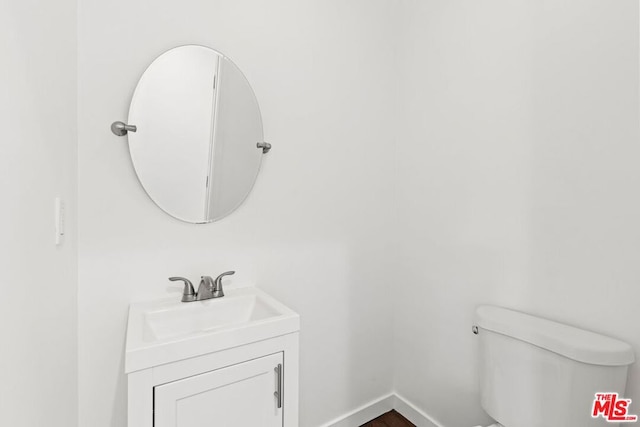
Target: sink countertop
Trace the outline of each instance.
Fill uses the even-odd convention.
[[[165,298],[131,304],[129,311],[126,346],[125,372],[128,373],[227,349],[254,342],[298,331],[300,326],[299,315],[266,293],[255,287],[225,289],[225,296],[221,298],[185,303],[174,296]]]

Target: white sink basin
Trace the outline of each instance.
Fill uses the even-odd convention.
[[[270,318],[281,314],[272,306],[265,302],[265,299],[255,294],[233,296],[229,298],[214,299],[192,304],[188,303],[183,303],[179,305],[170,302],[165,306],[160,304],[144,312],[145,333],[144,340],[149,341],[164,340],[189,334],[217,329]]]
[[[134,304],[130,306],[128,323],[125,368],[127,373],[230,348],[297,331],[299,330],[299,316],[294,312],[265,293],[254,287],[225,290],[225,296],[221,298],[185,303],[174,297]]]

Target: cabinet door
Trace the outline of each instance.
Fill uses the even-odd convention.
[[[278,353],[155,387],[154,392],[154,427],[283,427],[282,408],[278,408],[279,404],[279,397],[276,392],[281,382],[282,369],[277,369],[283,365],[283,353]]]

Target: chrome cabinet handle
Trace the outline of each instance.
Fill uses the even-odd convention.
[[[274,393],[275,398],[276,396],[277,402],[277,408],[282,408],[282,364],[278,364],[276,368],[274,370],[276,374],[277,380],[277,389]]]

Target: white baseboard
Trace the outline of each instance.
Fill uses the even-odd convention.
[[[394,409],[418,427],[444,427],[430,416],[419,409],[411,402],[396,393],[390,393],[390,394],[370,402],[341,417],[335,419],[321,426],[322,427],[359,427],[365,423],[374,419],[385,413]]]
[[[365,423],[380,416],[385,413],[390,411],[394,408],[395,398],[395,394],[391,393],[390,394],[368,403],[343,416],[333,420],[320,427],[359,427]]]
[[[405,398],[396,393],[394,396],[394,409],[418,427],[444,427],[443,425],[427,414],[418,408],[412,403]]]

